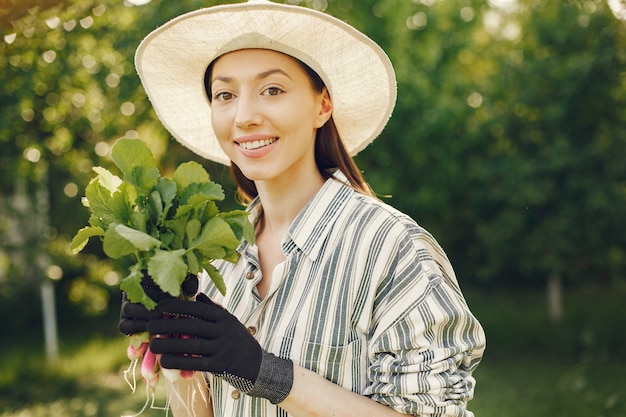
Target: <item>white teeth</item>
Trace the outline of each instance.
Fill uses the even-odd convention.
[[[245,142],[239,143],[239,146],[247,150],[252,150],[267,146],[273,143],[278,139],[276,138],[270,138],[272,139],[258,140],[259,141]]]

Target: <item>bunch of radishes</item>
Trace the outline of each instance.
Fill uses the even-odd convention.
[[[140,375],[146,386],[146,403],[140,412],[134,415],[138,417],[151,403],[151,408],[160,408],[154,406],[154,401],[155,391],[161,375],[174,386],[174,384],[181,380],[191,380],[194,376],[195,371],[164,368],[160,366],[160,354],[155,354],[150,350],[149,345],[150,340],[154,337],[172,337],[189,338],[193,336],[185,335],[151,335],[147,332],[144,332],[136,334],[130,335],[127,350],[128,359],[131,361],[129,367],[124,373],[124,377],[134,393],[136,389],[136,368],[139,363],[140,367]],[[167,404],[163,409],[168,410]],[[178,395],[174,391],[173,395]]]
[[[190,161],[181,164],[175,169],[171,178],[162,177],[152,153],[145,143],[136,139],[122,138],[112,147],[111,158],[122,174],[121,178],[103,167],[93,167],[96,175],[86,188],[83,203],[90,211],[89,224],[78,231],[72,240],[70,248],[73,253],[81,252],[91,238],[100,238],[105,255],[113,259],[133,257],[135,262],[129,266],[129,273],[120,283],[121,290],[125,292],[130,302],[142,304],[151,311],[158,303],[148,296],[140,283],[147,273],[162,291],[173,297],[181,296],[181,287],[189,274],[196,275],[204,271],[222,293],[226,291],[224,280],[212,263],[216,258],[234,262],[238,259],[237,248],[243,239],[254,243],[254,229],[245,210],[220,211],[216,203],[225,198],[222,187],[211,180],[208,172],[198,162]],[[152,397],[161,373],[170,381],[192,378],[194,372],[171,370],[159,367],[159,357],[149,350],[150,334],[132,335],[127,354],[132,363],[124,375],[134,391],[136,386],[134,374],[137,364],[141,363],[141,374]],[[131,370],[132,383],[127,376]]]
[[[131,363],[131,367],[135,368],[138,362],[140,365],[140,370],[142,378],[150,390],[154,391],[159,379],[159,374],[163,374],[166,379],[172,382],[177,382],[181,377],[187,381],[193,377],[194,371],[186,370],[177,370],[160,367],[160,355],[152,352],[149,348],[149,343],[151,338],[156,336],[151,336],[148,332],[138,334],[131,335],[127,351],[127,355]],[[188,338],[192,336],[181,335],[179,336],[157,336],[159,337],[175,337]],[[134,387],[134,382],[130,387]]]

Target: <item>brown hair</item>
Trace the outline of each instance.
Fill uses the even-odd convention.
[[[332,117],[321,127],[317,129],[315,144],[315,157],[317,168],[325,179],[331,178],[335,171],[341,171],[347,178],[350,184],[356,191],[369,196],[374,196],[373,192],[365,181],[358,167],[347,151],[340,137]],[[252,201],[258,194],[255,183],[244,175],[237,165],[231,162],[231,170],[237,185],[238,193],[245,203]],[[318,74],[306,64],[293,57],[297,61],[308,76],[314,91],[321,94],[325,86]],[[210,102],[212,98],[211,85],[211,78],[212,68],[215,60],[207,68],[204,81],[206,93]]]

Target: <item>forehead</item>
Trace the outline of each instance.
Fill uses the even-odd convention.
[[[222,72],[263,71],[273,68],[275,68],[290,72],[295,71],[304,74],[304,71],[299,63],[295,58],[280,52],[264,49],[243,49],[224,54],[215,60],[212,65],[212,76],[214,77]]]

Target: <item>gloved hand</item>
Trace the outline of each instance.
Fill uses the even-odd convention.
[[[147,327],[149,332],[156,335],[150,342],[150,350],[156,354],[162,354],[160,361],[161,367],[185,370],[206,371],[222,378],[242,392],[252,396],[265,398],[276,404],[283,401],[289,393],[293,384],[293,364],[291,360],[280,358],[263,350],[255,339],[238,319],[220,306],[214,303],[205,294],[198,294],[195,302],[175,299],[164,299],[159,302],[157,310],[162,313],[176,318],[156,318],[149,321]]]
[[[139,303],[133,303],[129,301],[125,292],[122,292],[122,301],[119,325],[119,330],[124,334],[128,335],[141,333],[147,331],[147,322],[151,319],[161,317],[162,313],[156,309],[152,310],[148,310],[145,306]],[[156,302],[160,301],[167,298],[173,298],[170,294],[163,292],[147,273],[144,270],[141,284],[147,296]],[[198,278],[193,275],[189,275],[182,285],[182,292],[187,297],[192,297],[197,293],[198,287]]]

